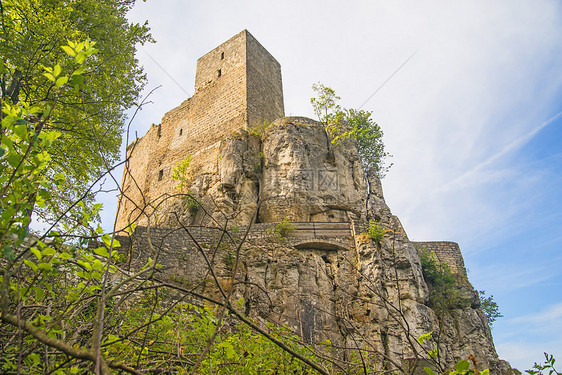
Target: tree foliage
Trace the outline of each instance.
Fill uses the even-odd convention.
[[[372,112],[355,109],[342,109],[338,102],[341,98],[336,95],[333,89],[319,83],[313,85],[313,90],[317,93],[317,97],[311,99],[311,103],[319,120],[326,123],[326,130],[331,135],[333,144],[339,144],[346,139],[352,139],[357,143],[358,151],[363,164],[367,169],[372,167],[379,178],[383,178],[393,164],[386,165],[386,159],[392,156],[385,150],[385,146],[382,139],[383,133],[379,125],[371,118]]]
[[[34,108],[52,97],[53,83],[43,67],[66,69],[72,60],[60,47],[66,45],[68,40],[97,40],[99,50],[93,58],[87,59],[84,51],[76,51],[76,58],[83,62],[80,73],[70,77],[73,83],[87,83],[87,85],[58,93],[49,121],[44,124],[46,131],[56,131],[59,135],[50,154],[52,164],[48,170],[51,178],[60,173],[65,173],[66,179],[51,186],[51,193],[57,195],[57,199],[50,202],[55,210],[80,195],[89,180],[98,176],[117,160],[125,116],[123,111],[132,106],[137,99],[145,78],[135,58],[135,45],[151,40],[147,25],[130,24],[125,17],[135,0],[3,0],[0,5],[0,54],[2,65],[0,84],[2,91],[2,100],[13,105],[22,102]]]
[[[420,255],[423,276],[430,289],[429,302],[429,306],[433,309],[440,315],[450,310],[468,306],[468,302],[463,298],[461,290],[457,284],[456,280],[447,264],[439,262],[434,252],[422,251]]]
[[[378,243],[379,243],[383,240],[385,233],[386,235],[386,230],[382,227],[379,224],[376,220],[372,219],[370,219],[367,226],[367,235],[373,240]]]
[[[486,292],[482,290],[483,291],[478,291],[480,300],[481,308],[485,315],[486,315],[487,321],[491,328],[497,318],[504,317],[499,310],[499,306],[497,304],[494,300],[493,295],[486,296]]]
[[[556,360],[553,355],[545,353],[544,352],[545,359],[544,363],[535,363],[532,369],[526,370],[527,373],[531,375],[559,375],[562,373],[556,369],[554,365],[555,365]]]

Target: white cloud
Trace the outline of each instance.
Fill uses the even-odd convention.
[[[530,369],[535,362],[544,362],[544,357],[543,353],[553,354],[557,359],[562,358],[562,302],[558,302],[546,307],[542,310],[534,313],[510,319],[504,322],[511,330],[511,334],[498,337],[496,347],[500,356],[509,356],[512,366],[517,367],[521,370]]]
[[[549,306],[545,309],[539,312],[511,319],[510,323],[521,324],[530,328],[527,329],[533,329],[538,328],[542,329],[547,328],[551,332],[554,330],[561,332],[558,336],[562,337],[562,302],[560,302]]]
[[[495,346],[500,358],[504,358],[502,354],[504,353],[511,358],[510,363],[512,367],[524,371],[532,368],[535,363],[544,363],[545,359],[544,355],[546,348],[551,348],[554,350],[559,350],[558,348],[562,347],[562,340],[559,339],[546,342],[536,343],[532,343],[522,340],[512,341],[514,342],[499,343]],[[552,351],[546,353],[555,355],[555,358],[560,358],[560,352],[556,353]]]

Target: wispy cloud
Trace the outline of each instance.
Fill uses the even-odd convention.
[[[551,281],[558,275],[557,271],[551,269],[548,264],[530,264],[517,266],[509,265],[502,267],[495,265],[490,266],[480,265],[477,271],[473,271],[470,275],[474,277],[474,281],[481,285],[493,286],[494,293],[506,293],[515,291],[519,289],[542,285],[546,282]]]
[[[562,301],[549,306],[536,313],[522,316],[510,319],[510,323],[521,324],[529,329],[548,329],[549,331],[556,330],[562,330]]]
[[[497,342],[496,346],[497,350],[500,355],[509,355],[513,366],[517,367],[521,370],[529,369],[536,362],[540,362],[544,361],[543,352],[555,355],[558,359],[562,357],[562,301],[550,305],[537,312],[510,319],[504,322],[509,334],[504,334],[497,337]]]
[[[509,153],[519,149],[529,142],[531,140],[542,130],[549,125],[553,123],[561,117],[562,117],[562,112],[560,112],[555,115],[527,133],[520,136],[483,161],[473,168],[465,172],[460,176],[438,188],[434,193],[438,193],[461,187],[465,187],[469,182],[479,180],[475,177],[487,167],[491,165]]]
[[[531,342],[521,338],[516,340],[505,342],[500,342],[495,345],[500,358],[506,358],[505,355],[509,353],[510,362],[511,366],[521,371],[530,370],[535,363],[541,363],[545,361],[544,353],[553,354],[556,358],[560,358],[560,352],[559,350],[562,346],[562,339],[556,338],[552,338],[551,340],[538,342],[535,341]]]

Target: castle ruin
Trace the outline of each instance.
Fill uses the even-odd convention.
[[[414,373],[419,360],[412,340],[430,331],[439,336],[441,360],[450,365],[472,353],[495,374],[506,373],[508,366],[497,357],[486,318],[481,310],[478,295],[469,283],[459,247],[451,242],[416,243],[409,240],[399,220],[386,205],[379,179],[362,166],[355,144],[349,140],[337,146],[333,144],[322,123],[302,117],[285,117],[280,64],[245,30],[198,59],[194,95],[166,114],[160,124],[151,126],[146,135],[127,146],[128,162],[123,176],[121,206],[117,218],[119,229],[138,224],[132,234],[121,238],[131,268],[141,265],[149,257],[147,231],[150,226],[150,243],[159,251],[159,262],[166,264],[166,277],[194,288],[203,285],[210,275],[202,251],[211,252],[219,279],[236,286],[235,295],[245,300],[244,313],[257,318],[286,325],[312,345],[328,338],[338,348],[367,348],[394,369]],[[432,251],[441,262],[448,264],[458,281],[466,302],[439,318],[428,304],[429,288],[424,279],[419,255],[421,251]],[[368,219],[374,219],[386,231],[382,241],[370,240],[364,236]],[[232,276],[232,250],[247,230],[248,234],[240,255],[241,271]],[[181,188],[171,176],[173,169],[184,160],[190,160]],[[290,230],[280,234],[279,222],[292,222]],[[230,240],[224,239],[225,230],[230,230]],[[202,292],[217,293],[203,287]]]

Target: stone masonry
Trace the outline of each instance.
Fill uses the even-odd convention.
[[[295,332],[308,344],[332,343],[335,356],[344,360],[352,350],[364,350],[377,370],[393,370],[413,374],[425,373],[420,367],[427,359],[428,344],[417,344],[417,338],[431,331],[439,344],[439,364],[441,371],[472,354],[479,359],[480,368],[490,368],[492,374],[510,374],[509,366],[498,359],[490,331],[477,294],[469,283],[459,245],[452,242],[412,242],[385,202],[381,183],[376,175],[363,167],[355,141],[347,139],[336,145],[322,123],[302,117],[284,117],[280,64],[245,30],[198,59],[194,96],[164,115],[161,124],[152,126],[146,135],[128,146],[118,223],[122,229],[133,223],[138,224],[131,234],[120,238],[127,265],[132,270],[142,267],[150,257],[164,266],[157,276],[211,298],[221,298],[212,272],[222,289],[233,288],[233,299],[244,301],[243,312],[254,319],[282,324]],[[463,301],[445,313],[435,310],[430,301],[431,285],[424,279],[419,251],[432,251],[440,262],[446,263],[455,275]],[[191,160],[182,185],[171,178],[172,170],[188,156]],[[384,231],[383,239],[373,240],[366,233],[369,220],[374,220]],[[234,254],[238,254],[239,267],[233,275]]]
[[[141,213],[141,207],[145,207],[147,202],[155,200],[163,194],[173,194],[176,182],[170,178],[173,168],[188,156],[192,157],[194,168],[205,170],[218,161],[219,143],[238,130],[247,129],[249,125],[266,121],[272,121],[284,115],[283,93],[280,64],[270,55],[248,31],[244,30],[202,57],[198,60],[195,85],[195,94],[176,108],[165,114],[160,124],[151,126],[146,135],[127,146],[128,164],[124,173],[123,184],[124,197],[118,217],[118,227],[123,228],[131,222],[146,222]]]

